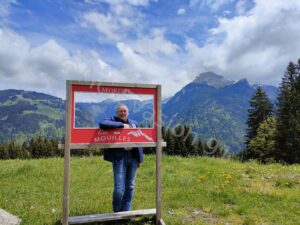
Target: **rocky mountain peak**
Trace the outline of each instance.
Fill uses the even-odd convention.
[[[234,83],[234,81],[228,80],[224,77],[213,72],[203,72],[205,73],[200,73],[195,79],[193,82],[194,83],[205,84],[209,86],[215,87],[216,88],[220,88]]]

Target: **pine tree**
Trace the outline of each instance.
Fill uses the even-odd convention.
[[[197,155],[199,156],[203,156],[204,154],[204,150],[205,144],[200,137],[199,139],[198,137],[197,144]]]
[[[7,143],[3,143],[1,144],[0,145],[0,159],[9,159],[9,156],[8,147]]]
[[[17,143],[13,140],[12,140],[10,141],[9,141],[7,146],[9,155],[10,160],[11,159],[24,158],[25,156],[25,155],[22,150],[22,147],[20,145],[16,144]]]
[[[176,138],[173,133],[172,130],[168,130],[167,135],[167,137],[168,143],[167,143],[169,151],[171,155],[175,155],[179,153],[176,152]]]
[[[299,113],[300,107],[300,60],[297,65],[291,62],[290,62],[282,79],[280,87],[280,92],[278,97],[277,110],[277,116],[276,139],[276,156],[277,160],[282,161],[289,163],[295,163],[300,162],[300,111]]]
[[[185,128],[184,125],[180,124],[174,128],[174,132],[173,134],[175,141],[175,147],[176,155],[186,156],[187,149],[186,148],[184,137],[185,132]]]
[[[194,147],[193,143],[194,139],[192,132],[192,127],[187,125],[184,125],[184,138],[185,148],[186,150],[185,155],[188,156],[194,155]]]
[[[38,158],[38,154],[39,154],[37,150],[36,143],[34,138],[31,138],[29,142],[28,147],[30,154],[32,158]]]
[[[252,139],[257,135],[257,130],[261,123],[268,117],[272,115],[272,113],[273,107],[271,102],[264,90],[260,87],[258,87],[255,92],[250,101],[250,109],[248,110],[248,114],[247,127],[248,125],[246,136],[246,148],[244,156],[249,159],[254,157],[250,154],[251,152],[249,148],[249,144]]]
[[[274,160],[275,140],[276,124],[276,120],[274,116],[270,116],[265,120],[260,125],[257,131],[257,135],[252,139],[251,140],[249,144],[249,151],[251,151],[251,156],[252,154],[253,158],[260,160],[259,161],[264,163],[269,162],[273,162]]]

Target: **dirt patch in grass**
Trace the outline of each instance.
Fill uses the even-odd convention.
[[[216,217],[209,212],[205,212],[204,210],[200,209],[189,209],[189,214],[183,217],[181,221],[182,221],[182,224],[199,224],[196,222],[201,222],[204,224],[224,224],[229,225],[233,224],[233,223],[229,221],[225,221],[224,218],[220,218]]]

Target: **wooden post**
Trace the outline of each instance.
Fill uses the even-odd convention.
[[[63,200],[63,207],[62,224],[64,225],[68,225],[69,223],[69,196],[70,176],[70,145],[71,123],[71,114],[70,116],[71,108],[72,95],[71,88],[71,82],[67,80],[66,85],[66,122],[65,131],[64,160],[64,179]]]
[[[157,108],[156,106],[157,112],[157,136],[156,155],[156,225],[160,225],[160,221],[162,216],[161,213],[161,170],[162,150],[162,140],[161,135],[162,137],[162,133],[161,108],[161,85],[157,85]]]

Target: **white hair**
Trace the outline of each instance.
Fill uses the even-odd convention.
[[[129,110],[127,105],[123,103],[119,103],[116,108],[116,112],[118,112],[118,110],[122,107],[126,107],[128,112]]]

